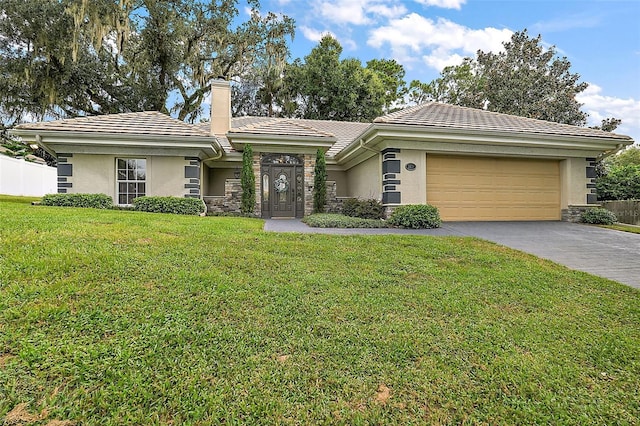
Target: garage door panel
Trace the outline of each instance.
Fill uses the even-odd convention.
[[[560,220],[560,185],[558,161],[543,160],[427,155],[427,202],[438,207],[443,220]]]

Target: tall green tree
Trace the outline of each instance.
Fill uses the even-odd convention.
[[[303,118],[350,121],[368,121],[382,114],[385,101],[385,90],[378,72],[363,67],[360,61],[354,58],[340,59],[342,48],[337,40],[327,35],[321,39],[318,45],[303,60],[297,59],[284,69],[284,86],[286,90],[278,100],[283,115]]]
[[[241,184],[242,191],[241,202],[241,213],[249,215],[254,213],[256,196],[255,187],[255,177],[253,169],[253,154],[251,144],[246,144],[244,147],[242,159]]]
[[[314,213],[325,213],[326,197],[326,182],[327,176],[325,154],[321,149],[317,149],[316,161],[314,171],[314,192],[313,196],[314,202],[313,206]]]
[[[417,80],[413,80],[410,84],[409,89],[409,98],[412,103],[422,103],[432,101],[447,103],[475,108],[483,108],[486,100],[485,95],[484,78],[479,69],[479,65],[470,58],[465,58],[461,64],[457,66],[449,66],[444,68],[439,78],[429,83],[423,83]]]
[[[4,0],[0,5],[0,80],[0,113],[4,121],[19,122],[29,115],[62,117],[123,111],[158,110],[175,113],[180,119],[192,121],[201,113],[200,108],[210,89],[210,80],[220,77],[230,79],[240,75],[266,51],[286,51],[288,38],[294,34],[294,23],[290,18],[269,13],[260,14],[258,0],[246,0],[252,10],[249,19],[239,24],[238,0]]]
[[[404,79],[405,75],[404,67],[399,63],[393,59],[372,59],[366,63],[366,69],[370,70],[376,73],[382,84],[384,91],[384,103],[383,107],[384,113],[391,112],[393,109],[401,106],[404,97],[407,93],[407,87]]]
[[[579,81],[581,75],[571,72],[571,65],[566,57],[559,57],[554,46],[546,48],[542,45],[541,36],[530,38],[526,29],[512,35],[511,40],[504,43],[504,51],[497,53],[478,51],[476,59],[466,58],[460,66],[446,67],[441,76],[430,84],[420,87],[416,84],[417,91],[414,98],[421,94],[423,99],[434,100],[497,112],[562,123],[581,126],[585,125],[587,115],[580,110],[581,105],[576,99],[576,95],[587,89],[587,83]]]

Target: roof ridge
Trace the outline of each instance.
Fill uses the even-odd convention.
[[[311,130],[318,133],[323,134],[330,137],[335,137],[335,135],[305,124],[300,122],[296,122],[293,120],[300,120],[302,119],[298,119],[292,118],[294,119],[285,119],[282,121],[290,123],[296,126],[301,127],[308,130]]]

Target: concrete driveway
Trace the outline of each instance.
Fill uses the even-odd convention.
[[[448,235],[477,237],[544,258],[566,266],[572,269],[583,271],[620,282],[636,288],[640,288],[640,235],[601,228],[593,226],[563,222],[456,222],[444,223],[441,228],[432,230],[364,229],[332,229],[310,228],[298,220],[266,220],[265,231],[316,233],[351,235],[356,234],[378,235],[383,234],[406,234],[440,236]]]

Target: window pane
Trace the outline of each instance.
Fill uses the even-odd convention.
[[[126,180],[127,176],[126,171],[119,170],[118,173],[118,180]]]
[[[138,169],[146,169],[146,160],[144,159],[139,159],[137,160],[136,161],[136,165]]]
[[[143,170],[138,169],[136,172],[136,176],[137,180],[145,180],[145,171]]]
[[[119,183],[119,193],[126,193],[127,191],[127,185],[128,184],[120,182],[122,183]]]
[[[124,194],[120,194],[118,200],[119,200],[119,204],[127,204],[127,196]]]
[[[264,174],[263,177],[263,183],[262,181],[263,189],[263,201],[268,201],[269,197],[269,178],[268,174]]]
[[[136,160],[134,159],[129,159],[131,160],[127,160],[127,168],[131,170],[134,170],[136,167]]]
[[[122,159],[118,159],[117,162],[117,168],[120,169],[126,169],[126,161]]]
[[[127,197],[127,204],[133,204],[133,199],[137,197],[136,196],[135,194],[128,194]]]
[[[138,192],[139,196],[144,196],[146,192],[145,187],[146,186],[145,183],[139,183],[137,184],[138,188]]]
[[[131,194],[135,194],[137,192],[136,189],[136,183],[128,183],[127,192]]]

